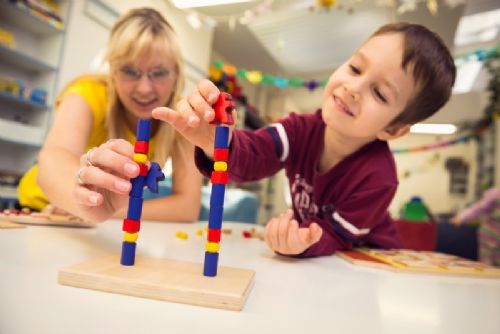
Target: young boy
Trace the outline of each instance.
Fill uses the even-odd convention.
[[[322,109],[313,114],[291,114],[277,123],[255,132],[234,129],[232,134],[228,170],[231,181],[253,181],[269,176],[284,168],[288,177],[293,201],[293,209],[269,221],[266,227],[265,240],[271,249],[281,254],[305,257],[328,255],[338,250],[361,245],[370,247],[395,248],[400,246],[400,241],[387,209],[395,193],[398,184],[395,163],[387,142],[407,133],[411,125],[431,116],[448,101],[455,78],[455,68],[453,58],[439,37],[423,26],[403,23],[382,26],[356,51],[350,59],[332,74],[324,90]],[[168,122],[197,147],[196,160],[198,168],[207,176],[211,172],[214,135],[214,126],[208,124],[214,117],[212,106],[220,93],[210,81],[199,82],[198,89],[177,104],[177,110],[158,108],[153,111],[153,117]]]

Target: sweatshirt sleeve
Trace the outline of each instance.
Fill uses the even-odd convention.
[[[293,131],[293,120],[286,118],[279,122],[255,131],[245,130],[234,130],[229,148],[229,153],[228,170],[230,181],[237,182],[246,182],[259,180],[274,174],[284,167],[286,162],[290,159],[290,132]],[[213,169],[213,162],[205,155],[201,149],[196,148],[195,153],[195,161],[198,168],[203,175],[208,176]]]
[[[399,239],[397,235],[387,230],[384,225],[389,223],[389,218],[387,213],[387,209],[391,201],[396,190],[396,186],[391,186],[387,185],[374,189],[361,190],[351,196],[346,200],[337,204],[337,208],[332,205],[326,205],[323,209],[323,213],[322,218],[318,218],[314,220],[306,221],[301,223],[301,227],[309,226],[313,222],[318,223],[323,230],[323,234],[320,240],[297,257],[309,257],[329,255],[333,254],[336,250],[345,249],[350,249],[355,245],[361,244],[373,237],[384,242],[378,246],[390,248],[399,246]]]

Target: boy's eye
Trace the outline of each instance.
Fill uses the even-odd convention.
[[[361,72],[359,68],[353,65],[349,65],[350,68],[353,73],[359,75]]]
[[[387,103],[387,99],[385,97],[380,91],[378,88],[374,88],[374,93],[378,99],[382,101],[383,103]]]

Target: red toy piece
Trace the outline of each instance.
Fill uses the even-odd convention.
[[[228,149],[226,148],[215,148],[214,151],[214,155],[213,160],[216,161],[223,161],[227,162],[228,160],[228,154],[229,156]]]
[[[227,184],[228,182],[228,173],[223,171],[212,171],[211,176],[211,180],[212,184]]]
[[[214,108],[215,114],[214,120],[210,124],[220,125],[221,124],[229,125],[233,125],[234,121],[232,115],[232,111],[235,107],[234,100],[233,102],[232,97],[229,93],[222,92],[219,96]]]

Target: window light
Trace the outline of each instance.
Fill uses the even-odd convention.
[[[422,123],[418,123],[411,126],[410,132],[412,133],[425,134],[451,134],[455,133],[457,129],[455,125],[451,124],[434,124]]]
[[[198,7],[214,6],[221,5],[240,3],[254,1],[252,0],[172,0],[172,3],[178,8],[182,9]]]

